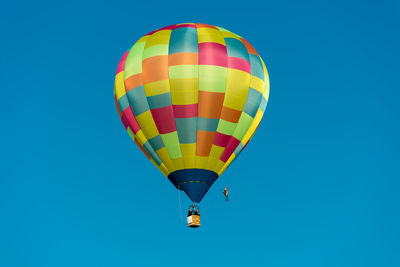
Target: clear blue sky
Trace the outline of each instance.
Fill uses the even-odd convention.
[[[400,8],[399,1],[219,1],[105,1],[5,1],[0,7],[1,40],[0,70],[2,89],[1,122],[0,231],[0,267],[145,266],[288,266],[292,267],[383,266],[400,266],[399,162],[400,132],[399,84]],[[177,191],[139,151],[126,133],[118,117],[113,100],[114,73],[121,55],[142,35],[159,27],[182,22],[200,22],[224,27],[244,37],[253,44],[265,61],[270,73],[271,91],[266,114],[255,136],[242,154],[214,185],[202,202],[202,228],[192,230],[180,220]],[[229,186],[231,198],[227,205],[221,192],[225,186]],[[184,210],[189,202],[183,195]]]

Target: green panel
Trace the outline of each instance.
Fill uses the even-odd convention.
[[[226,121],[222,119],[221,118],[218,125],[217,132],[218,132],[222,133],[226,135],[232,135],[237,125],[237,123],[234,123]]]
[[[141,73],[142,71],[142,55],[146,42],[139,42],[141,43],[136,43],[131,49],[127,57],[124,72],[124,77],[125,79],[135,74]]]
[[[127,131],[129,135],[132,139],[133,141],[135,137],[135,136],[130,127],[128,125],[127,130]]]
[[[198,77],[198,74],[199,70],[198,65],[178,65],[174,66],[169,66],[169,77],[170,79],[177,78],[194,78]]]
[[[234,133],[233,136],[237,139],[241,141],[249,128],[253,120],[253,118],[249,115],[245,113],[242,113],[236,128]]]
[[[150,57],[164,55],[168,55],[168,51],[169,45],[154,45],[149,47],[145,49],[144,48],[143,55],[143,60],[144,60]]]
[[[226,88],[227,72],[227,68],[219,66],[204,65],[200,65],[199,68],[199,90],[211,92],[217,92],[221,93],[225,92]]]
[[[231,33],[237,37],[240,38],[242,37],[224,28],[218,26],[214,26],[220,31],[223,32],[227,32]]]
[[[178,158],[182,156],[180,148],[180,145],[177,132],[176,130],[175,132],[173,132],[165,134],[160,134],[161,137],[171,159],[172,158]]]
[[[219,31],[228,32],[229,32],[229,31],[221,27],[217,26],[215,26]]]

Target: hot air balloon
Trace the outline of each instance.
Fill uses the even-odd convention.
[[[144,35],[122,57],[118,66],[115,79],[114,96],[118,112],[125,129],[140,149],[177,189],[184,191],[193,202],[199,203],[212,185],[245,147],[254,134],[263,116],[269,96],[269,78],[264,62],[250,43],[243,38],[221,27],[197,23],[183,23],[164,27]]]

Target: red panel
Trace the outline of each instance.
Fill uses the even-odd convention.
[[[172,106],[167,106],[161,108],[155,109],[151,109],[151,112],[156,125],[160,134],[163,134],[172,132],[176,131],[176,127],[174,118],[174,114]]]
[[[197,117],[198,111],[198,104],[193,104],[189,105],[173,105],[173,109],[175,118],[186,118]]]
[[[183,24],[179,25],[175,25],[175,29],[184,27],[195,28],[196,28],[196,25],[192,24]]]
[[[172,30],[176,28],[176,25],[168,25],[170,26],[166,26],[162,28],[158,29],[148,33],[148,34],[145,35],[151,35],[156,32],[163,30]]]
[[[239,145],[240,141],[233,137],[232,136],[228,143],[222,155],[221,156],[220,160],[224,162],[226,162],[232,154],[238,145]]]
[[[124,124],[126,123],[127,123],[135,135],[140,129],[140,126],[139,126],[135,117],[134,116],[132,111],[130,107],[128,107],[123,111],[121,121],[122,119],[125,127],[126,129],[127,127],[128,126]],[[126,120],[125,123],[124,122],[124,120]]]
[[[216,132],[215,138],[213,144],[221,147],[226,147],[226,144],[227,146],[229,140],[231,137],[230,135],[226,135],[218,132]]]

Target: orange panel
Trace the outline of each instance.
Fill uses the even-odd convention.
[[[197,23],[195,24],[197,28],[209,28],[218,29],[216,27],[211,25],[201,23]]]
[[[249,54],[253,54],[258,55],[258,54],[254,48],[248,41],[243,38],[240,38],[240,39],[243,43],[248,51]]]
[[[177,53],[169,55],[168,61],[169,65],[169,66],[180,65],[198,65],[198,54],[196,53]]]
[[[198,91],[199,104],[198,109],[198,116],[201,117],[205,118],[216,119],[220,118],[221,110],[223,105],[224,97],[225,93],[208,92],[204,91]]]
[[[142,63],[142,68],[143,80],[144,84],[157,81],[164,80],[168,79],[168,55],[162,55],[160,56],[156,56],[145,59]]]
[[[126,79],[125,82],[126,91],[129,91],[143,84],[142,73],[138,73],[138,74],[133,75]]]
[[[221,114],[221,119],[234,123],[237,123],[241,115],[242,111],[237,110],[227,107],[224,106],[222,109]]]
[[[209,156],[211,148],[213,143],[215,132],[209,132],[205,131],[197,130],[197,136],[196,155],[199,156]]]

